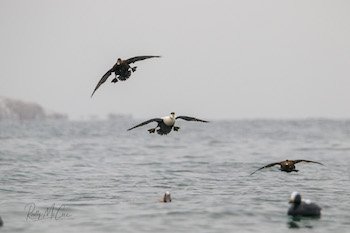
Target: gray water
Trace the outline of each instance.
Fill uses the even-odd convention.
[[[300,231],[327,232],[350,232],[350,121],[342,120],[245,120],[212,122],[207,124],[179,121],[180,131],[164,136],[147,133],[148,125],[129,132],[125,130],[137,122],[122,119],[111,121],[72,122],[68,121],[24,122],[0,122],[0,215],[4,222],[1,232],[190,232],[294,232],[298,227]],[[286,215],[289,197],[292,191],[299,191],[303,197],[319,204],[322,208],[321,219],[292,219]],[[251,172],[264,165],[287,159],[306,159],[319,161],[327,165],[301,163],[297,164],[298,173],[283,173],[275,167],[262,170],[249,177]],[[172,193],[172,203],[161,203],[160,199],[166,190]]]

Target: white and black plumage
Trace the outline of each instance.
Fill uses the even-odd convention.
[[[310,163],[314,163],[322,165],[324,164],[318,162],[307,160],[284,160],[286,161],[277,162],[269,164],[258,169],[250,174],[251,175],[260,170],[266,168],[271,167],[276,165],[280,165],[280,170],[286,172],[297,172],[299,171],[295,169],[295,165],[296,163],[305,162]]]
[[[137,67],[131,67],[130,64],[139,61],[151,58],[159,57],[161,56],[137,56],[124,60],[120,58],[118,58],[116,64],[109,70],[104,74],[96,86],[91,96],[92,97],[97,89],[104,83],[113,72],[115,73],[115,78],[111,81],[115,84],[118,80],[123,81],[127,80],[131,75],[131,72],[135,72]]]
[[[313,203],[309,200],[302,200],[301,195],[297,192],[293,192],[290,198],[289,203],[291,203],[291,207],[288,210],[287,214],[292,216],[296,216],[315,217],[319,217],[321,214],[321,209],[317,204]]]
[[[163,197],[162,202],[166,202],[164,203],[168,202],[171,202],[171,195],[169,191],[165,192],[165,193]]]
[[[207,121],[196,118],[187,116],[178,116],[176,117],[174,112],[173,112],[168,116],[167,116],[159,118],[154,118],[141,123],[133,127],[128,129],[128,131],[141,126],[148,124],[152,122],[156,122],[158,123],[156,127],[148,130],[150,134],[151,133],[154,133],[157,129],[157,133],[161,135],[165,135],[171,132],[171,130],[177,131],[180,129],[177,125],[176,127],[175,124],[176,119],[182,119],[188,121],[209,122]],[[160,127],[159,128],[159,129],[156,128]]]

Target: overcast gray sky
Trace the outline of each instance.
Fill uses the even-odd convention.
[[[38,103],[49,109],[68,114],[75,119],[90,115],[104,116],[110,113],[126,113],[138,118],[162,116],[174,111],[179,114],[192,115],[208,119],[249,118],[350,117],[350,1],[309,1],[281,0],[253,1],[179,0],[175,1],[155,0],[140,1],[54,0],[0,0],[0,95]],[[91,100],[90,95],[102,75],[113,66],[118,57],[127,58],[138,55],[162,55],[161,59],[150,59],[136,63],[138,69],[128,81],[112,84],[109,80],[99,88]]]

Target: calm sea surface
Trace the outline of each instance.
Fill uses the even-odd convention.
[[[0,122],[0,215],[5,223],[0,232],[229,232],[350,232],[350,121],[343,120],[245,120],[212,122],[207,124],[179,121],[180,131],[164,136],[147,133],[150,125],[127,132],[126,129],[139,121],[129,121],[122,118],[111,121],[92,121],[82,122],[60,121],[32,122]],[[313,200],[322,207],[321,219],[304,219],[294,220],[287,216],[288,199],[292,191],[299,191],[304,198]],[[249,174],[261,166],[286,159],[307,159],[322,162],[327,166],[303,163],[297,164],[298,173],[281,173],[277,167],[262,170],[249,177]],[[161,203],[160,199],[166,190],[171,192],[173,201],[169,203]]]

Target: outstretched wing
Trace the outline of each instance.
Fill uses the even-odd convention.
[[[304,162],[313,163],[319,164],[324,166],[325,165],[319,162],[307,160],[294,160],[294,163]]]
[[[254,173],[265,168],[271,167],[276,165],[280,165],[280,162],[275,162],[277,163],[272,163],[262,167],[258,169],[249,175],[255,174]]]
[[[210,121],[207,121],[196,118],[187,116],[177,116],[176,119],[182,119],[188,121],[194,121],[205,122],[206,123]]]
[[[104,83],[111,74],[113,72],[113,68],[115,67],[112,68],[104,74],[96,86],[91,96],[91,99],[97,89]]]
[[[153,122],[158,122],[158,123],[162,121],[162,119],[160,118],[155,118],[148,120],[137,125],[133,127],[128,129],[128,131],[133,129],[147,124]]]
[[[138,61],[147,59],[152,58],[158,57],[158,58],[161,56],[135,56],[137,57],[133,57],[126,60],[127,63],[130,64]]]

